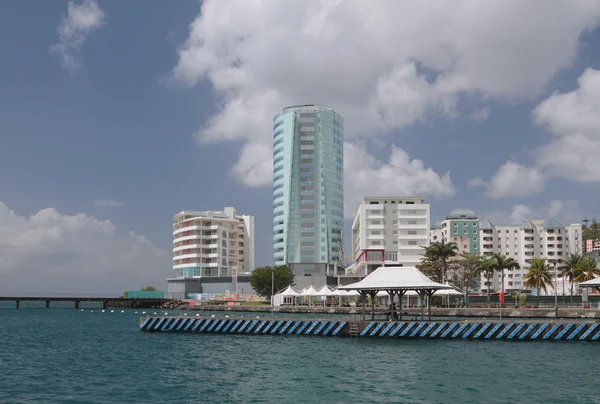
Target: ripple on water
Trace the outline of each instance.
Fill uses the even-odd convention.
[[[600,352],[600,344],[513,343],[500,341],[417,341],[270,336],[151,334],[138,331],[138,316],[132,312],[107,313],[69,310],[7,310],[0,310],[0,342],[0,402],[21,403],[44,402],[103,403],[175,402],[188,403],[252,402],[345,403],[349,402],[464,403],[546,402],[551,403],[574,403],[597,402],[595,388],[596,357]]]

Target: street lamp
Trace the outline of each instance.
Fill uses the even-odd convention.
[[[558,304],[557,297],[557,286],[558,288],[557,281],[557,262],[558,261],[554,260],[554,274],[555,280],[554,285],[555,309],[555,313],[557,317]]]
[[[273,265],[271,268],[272,275],[271,280],[271,318],[273,318],[274,302],[274,278],[275,268]]]

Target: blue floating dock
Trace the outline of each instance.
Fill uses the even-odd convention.
[[[360,321],[328,319],[322,320],[258,319],[226,318],[210,318],[179,316],[148,316],[140,319],[140,330],[147,332],[179,333],[222,334],[284,335],[301,335],[325,337],[352,337],[402,339],[439,339],[486,340],[495,339],[515,341],[600,341],[600,329],[597,322],[573,321],[506,321],[502,322],[486,321],[414,321],[410,322],[388,321]]]

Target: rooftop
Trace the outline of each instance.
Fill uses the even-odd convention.
[[[532,220],[527,219],[523,221],[520,226],[521,229],[530,229],[534,230],[536,229],[535,225],[530,221]]]
[[[557,221],[553,218],[548,218],[542,225],[541,227],[544,229],[564,229],[564,226],[562,225]]]
[[[476,219],[478,218],[476,213],[472,210],[468,208],[456,208],[455,210],[454,208],[446,218],[447,219]]]

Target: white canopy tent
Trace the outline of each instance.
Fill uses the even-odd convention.
[[[273,303],[275,306],[279,306],[283,304],[285,304],[285,300],[286,298],[290,298],[294,299],[299,296],[299,294],[290,284],[287,288],[280,292],[274,295],[273,299]]]
[[[580,283],[579,284],[580,287],[600,287],[600,277],[597,277],[597,278],[587,281]]]
[[[316,290],[312,285],[302,290],[299,294],[299,296],[310,296],[308,297],[317,296],[322,296],[318,290]]]
[[[387,266],[385,267],[380,267],[360,281],[355,283],[339,287],[339,289],[346,290],[355,290],[359,292],[363,298],[363,320],[366,313],[366,296],[370,295],[372,299],[372,318],[374,319],[374,299],[380,291],[385,291],[391,298],[391,303],[395,295],[399,295],[400,307],[400,314],[402,309],[402,297],[409,291],[415,291],[423,299],[428,296],[429,318],[431,318],[431,312],[430,297],[437,291],[448,289],[454,289],[450,286],[435,282],[430,279],[415,267],[395,267]],[[394,307],[392,303],[391,315],[394,316]],[[421,309],[421,316],[424,316],[422,304]]]
[[[277,295],[285,297],[288,297],[299,296],[299,294],[290,284],[286,289],[278,293],[277,294]]]
[[[317,291],[319,294],[319,296],[335,296],[334,291],[326,285]]]

